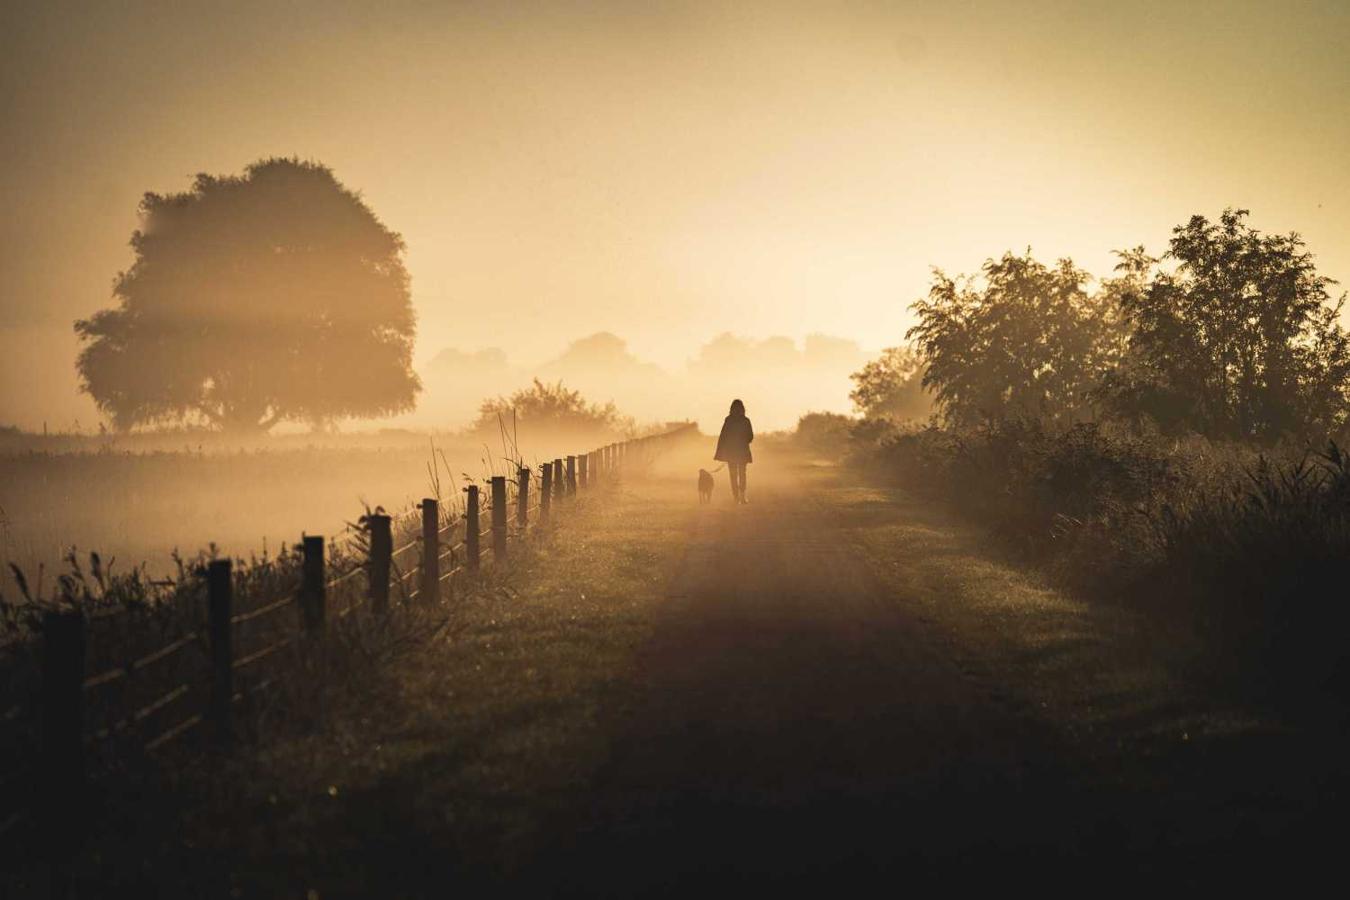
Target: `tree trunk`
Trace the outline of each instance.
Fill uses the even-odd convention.
[[[237,436],[258,436],[266,433],[280,420],[278,413],[264,405],[240,403],[226,408],[217,416],[212,417],[213,423],[224,433]]]

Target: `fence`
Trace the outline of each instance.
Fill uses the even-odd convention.
[[[368,513],[355,547],[331,547],[322,536],[303,536],[298,561],[285,572],[240,572],[229,559],[208,562],[192,595],[201,606],[176,620],[196,623],[178,630],[149,628],[124,616],[90,617],[80,608],[52,608],[42,616],[40,664],[27,711],[16,705],[3,714],[6,725],[26,717],[36,740],[29,745],[29,762],[0,776],[0,835],[40,808],[40,826],[49,838],[70,836],[69,823],[79,821],[92,751],[155,753],[189,735],[200,735],[200,743],[226,751],[236,739],[240,704],[286,675],[283,650],[320,644],[332,621],[357,613],[387,617],[394,595],[409,603],[438,603],[453,593],[457,580],[472,577],[489,553],[494,567],[508,562],[511,542],[555,520],[567,499],[611,482],[624,470],[678,439],[697,434],[692,422],[662,433],[610,444],[587,453],[544,462],[537,473],[519,466],[514,478],[492,476],[486,499],[477,484],[467,485],[463,515],[448,514],[438,499],[428,498],[404,516]]]

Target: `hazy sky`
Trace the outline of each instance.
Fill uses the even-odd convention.
[[[720,330],[749,335],[835,333],[877,348],[898,342],[932,265],[971,271],[987,256],[1027,245],[1046,258],[1068,255],[1097,273],[1110,269],[1109,250],[1143,242],[1158,251],[1174,223],[1230,205],[1251,207],[1257,228],[1302,231],[1326,274],[1350,282],[1350,2],[1166,2],[662,3],[0,3],[0,229],[0,423],[93,422],[92,406],[74,397],[72,320],[108,304],[112,277],[131,262],[127,244],[141,192],[183,190],[195,172],[232,173],[262,155],[292,155],[324,161],[407,241],[422,361],[444,346],[501,346],[521,361],[555,354],[569,339],[605,328],[626,337],[637,354],[673,367]]]

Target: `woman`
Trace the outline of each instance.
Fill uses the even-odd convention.
[[[724,421],[718,440],[714,459],[725,463],[728,467],[734,502],[745,503],[746,475],[746,465],[753,461],[749,445],[754,439],[753,429],[750,420],[746,417],[744,405],[740,399],[734,399],[730,407],[730,412]]]

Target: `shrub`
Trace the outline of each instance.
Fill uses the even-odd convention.
[[[793,441],[799,447],[827,457],[836,458],[845,454],[849,446],[851,428],[854,422],[850,417],[836,413],[820,412],[811,412],[800,417],[793,435]]]
[[[503,424],[509,429],[513,424],[533,430],[576,434],[613,433],[633,430],[633,420],[621,415],[613,403],[599,404],[589,402],[576,390],[566,388],[562,383],[548,384],[535,377],[531,386],[516,391],[509,397],[498,397],[483,401],[475,428],[480,431],[496,433]]]

